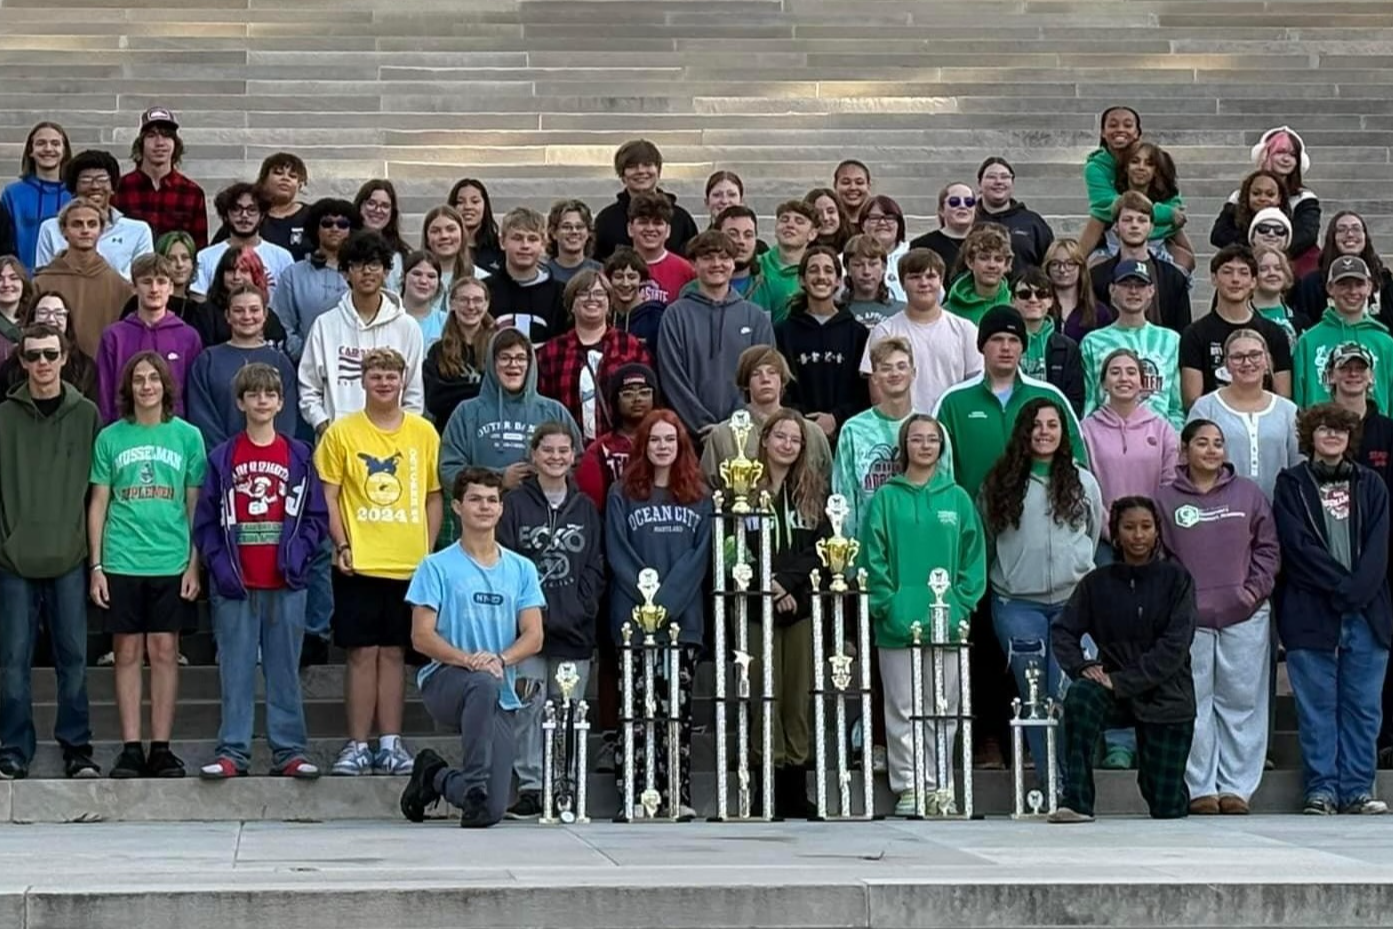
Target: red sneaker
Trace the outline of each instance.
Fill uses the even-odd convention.
[[[236,764],[231,758],[219,757],[212,762],[201,767],[199,771],[199,778],[206,780],[218,780],[229,779],[246,775],[245,771],[238,768]]]
[[[320,778],[321,772],[320,768],[304,758],[298,757],[292,759],[282,766],[271,771],[272,775],[307,780]]]

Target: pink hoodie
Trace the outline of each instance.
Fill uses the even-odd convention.
[[[1175,480],[1179,441],[1176,431],[1166,420],[1145,406],[1139,406],[1126,420],[1105,404],[1085,418],[1080,427],[1088,451],[1090,467],[1100,486],[1105,511],[1109,511],[1114,500],[1131,495],[1142,495],[1154,498],[1159,488]],[[1105,520],[1103,537],[1107,537]]]

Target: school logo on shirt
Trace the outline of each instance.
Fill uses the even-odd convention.
[[[868,497],[873,494],[899,472],[896,447],[883,443],[873,448],[862,482],[862,491]]]
[[[402,455],[398,452],[386,459],[378,459],[361,451],[357,456],[367,465],[367,474],[365,482],[365,495],[374,503],[380,506],[389,506],[401,498],[403,488],[396,474]]]
[[[1319,486],[1320,501],[1323,509],[1330,518],[1339,521],[1347,520],[1350,515],[1350,487],[1348,482],[1340,481]]]
[[[473,602],[483,605],[492,606],[500,606],[504,604],[504,597],[500,594],[485,592],[474,592],[472,596]]]
[[[1139,400],[1144,401],[1154,395],[1162,392],[1164,387],[1164,377],[1159,368],[1154,361],[1148,358],[1142,358],[1140,366],[1141,379]]]
[[[953,510],[939,510],[936,514],[941,525],[950,526],[957,526],[958,522],[958,513]]]
[[[1177,526],[1182,529],[1190,529],[1202,523],[1215,522],[1226,519],[1243,519],[1247,517],[1246,512],[1232,509],[1227,505],[1220,505],[1208,508],[1203,508],[1190,504],[1186,504],[1177,508],[1174,514],[1174,520]]]
[[[361,384],[362,378],[362,350],[355,346],[340,345],[338,348],[336,370],[338,383],[342,385]]]

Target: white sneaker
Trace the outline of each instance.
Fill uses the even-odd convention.
[[[915,791],[912,788],[899,794],[894,810],[893,816],[909,818],[917,815],[917,809]]]
[[[97,666],[102,667],[109,667],[115,664],[114,651],[109,651],[99,657],[97,661]]]
[[[372,758],[372,773],[378,775],[404,776],[411,774],[414,766],[414,758],[407,750],[402,739],[398,738],[393,749],[379,749]]]
[[[373,753],[366,745],[359,747],[350,739],[340,752],[331,769],[331,773],[336,776],[358,776],[371,773],[373,769]]]

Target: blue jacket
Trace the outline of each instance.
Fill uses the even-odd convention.
[[[1393,639],[1393,608],[1387,581],[1389,541],[1389,493],[1375,473],[1361,465],[1355,465],[1351,481],[1350,535],[1353,571],[1348,571],[1330,555],[1317,484],[1309,462],[1283,470],[1277,477],[1273,505],[1283,567],[1281,596],[1276,599],[1278,631],[1286,649],[1314,649],[1332,651],[1338,648],[1344,615],[1362,613],[1377,639],[1386,648]]]
[[[57,216],[61,209],[72,197],[61,181],[44,181],[32,174],[8,185],[0,195],[0,202],[10,216],[14,232],[16,253],[31,275],[35,272],[36,252],[40,227],[45,220]]]
[[[235,522],[235,489],[231,471],[235,435],[210,452],[205,479],[196,509],[193,530],[194,542],[218,594],[229,599],[245,600],[247,595],[232,533]],[[290,438],[290,488],[286,495],[286,525],[282,532],[278,550],[277,565],[289,590],[304,590],[308,585],[310,563],[328,534],[328,510],[321,482],[312,462],[312,451],[306,443]]]

